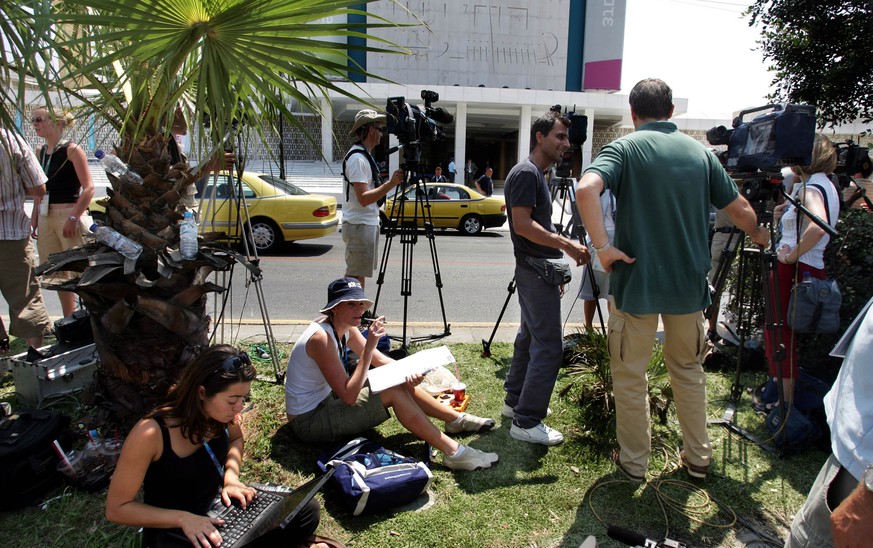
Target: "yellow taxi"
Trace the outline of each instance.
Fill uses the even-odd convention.
[[[336,232],[338,224],[336,197],[312,194],[276,176],[253,172],[243,172],[241,179],[223,172],[204,176],[195,183],[199,205],[200,232],[225,232],[231,241],[239,241],[242,230],[237,217],[237,201],[244,202],[251,225],[251,242],[260,254],[274,251],[284,243],[321,237]],[[95,198],[90,205],[91,214],[98,218],[106,209],[95,202],[101,198]],[[239,201],[233,198],[238,195],[243,196]]]
[[[467,235],[475,235],[481,233],[483,229],[501,227],[507,220],[505,200],[502,196],[486,197],[474,190],[459,184],[445,183],[421,183],[408,187],[402,194],[398,192],[388,198],[382,209],[381,216],[382,226],[387,227],[390,219],[400,219],[407,222],[416,221],[417,226],[423,227],[426,219],[431,219],[434,228],[449,228],[456,229]]]

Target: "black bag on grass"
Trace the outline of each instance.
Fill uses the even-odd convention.
[[[23,409],[0,421],[0,491],[3,495],[0,499],[0,509],[14,509],[33,502],[49,489],[61,483],[62,477],[57,468],[59,459],[52,445],[53,440],[58,440],[64,449],[68,449],[71,441],[71,435],[69,429],[70,418],[59,411],[32,409]]]

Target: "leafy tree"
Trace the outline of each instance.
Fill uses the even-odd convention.
[[[368,23],[349,28],[346,17],[366,14],[355,7],[372,0],[63,0],[56,2],[26,0],[20,9],[15,3],[0,0],[0,28],[5,34],[3,76],[27,77],[47,98],[95,116],[118,133],[115,153],[145,179],[143,184],[110,178],[112,185],[106,205],[108,225],[143,245],[144,250],[136,261],[124,260],[119,254],[95,243],[52,256],[41,272],[66,271],[78,274],[73,280],[52,288],[76,292],[90,312],[100,363],[97,392],[103,419],[129,425],[160,400],[191,357],[208,344],[210,319],[206,312],[206,294],[224,289],[205,280],[210,272],[231,269],[235,255],[204,243],[196,260],[182,260],[178,253],[178,223],[185,209],[184,200],[203,168],[192,169],[184,162],[173,163],[168,147],[172,119],[179,106],[209,168],[222,167],[225,149],[242,142],[241,135],[257,134],[265,143],[274,130],[271,116],[280,116],[306,132],[288,106],[294,102],[304,111],[320,112],[320,100],[330,90],[351,96],[336,84],[352,72],[367,74],[348,60],[349,49],[394,53],[399,48],[366,34],[369,29],[394,25],[368,14]],[[346,45],[350,37],[368,37],[368,45]],[[5,116],[0,122],[8,127],[13,117]],[[4,89],[4,96],[10,98],[15,91]]]
[[[764,57],[774,62],[770,69],[776,73],[773,83],[776,91],[770,97],[775,100],[816,105],[819,109],[819,121],[821,125],[832,126],[861,119],[865,124],[873,119],[873,4],[868,0],[757,0],[749,7],[750,25],[763,24],[761,43]]]

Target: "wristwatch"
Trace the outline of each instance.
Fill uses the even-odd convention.
[[[873,492],[873,464],[869,464],[866,468],[863,475],[863,481],[867,490],[870,492]]]
[[[75,216],[72,215],[68,217],[68,220],[75,222],[78,222],[79,218]]]
[[[593,250],[597,253],[603,252],[611,247],[611,244],[608,240],[607,243],[600,247],[593,246],[593,243],[592,246]]]

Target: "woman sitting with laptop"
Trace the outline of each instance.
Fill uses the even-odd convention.
[[[377,393],[371,392],[368,377],[369,366],[380,366],[393,361],[376,349],[377,342],[385,334],[383,318],[373,319],[366,339],[359,329],[363,314],[373,303],[366,296],[360,282],[354,278],[341,278],[330,283],[328,289],[328,304],[319,311],[324,315],[312,323],[296,342],[290,355],[285,383],[287,412],[290,430],[303,442],[318,443],[347,440],[390,419],[388,408],[393,408],[398,419],[406,429],[443,453],[443,465],[450,469],[469,470],[488,468],[498,460],[497,453],[485,453],[457,442],[445,434],[486,431],[494,426],[494,420],[459,412],[439,402],[417,385],[424,379],[421,375],[411,375],[404,383]],[[359,361],[353,369],[348,365],[348,349],[359,355]],[[428,418],[445,421],[445,433],[441,432]]]
[[[203,351],[185,369],[179,382],[170,390],[167,403],[152,412],[136,424],[126,439],[107,494],[106,516],[109,521],[144,528],[142,546],[218,546],[222,539],[217,527],[223,520],[207,517],[207,511],[219,491],[225,506],[234,502],[244,507],[251,502],[257,492],[240,481],[244,441],[238,417],[256,374],[248,355],[229,345],[214,345]],[[284,529],[273,529],[249,546],[281,544],[291,546],[306,545],[314,542],[313,534],[320,520],[320,506],[314,498]],[[141,486],[143,490],[142,503],[136,499]],[[327,544],[317,543],[311,545],[327,548]]]

